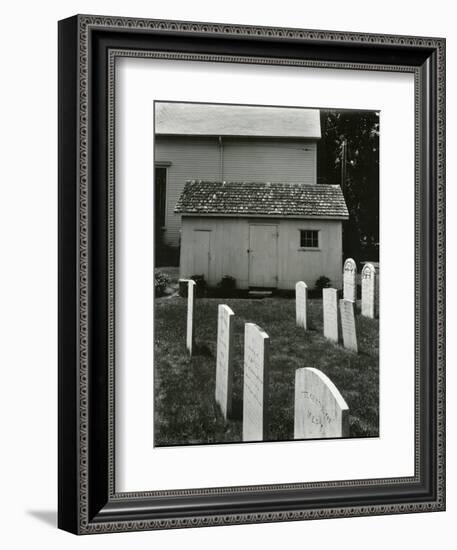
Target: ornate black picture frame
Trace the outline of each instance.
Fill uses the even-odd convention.
[[[59,22],[59,506],[58,527],[77,534],[283,521],[397,513],[439,511],[445,509],[444,236],[445,124],[445,39],[437,38],[380,35],[341,32],[77,15]],[[415,471],[414,477],[260,486],[172,490],[134,493],[117,493],[114,484],[114,283],[114,153],[113,83],[115,56],[149,57],[161,59],[197,60],[407,72],[414,74],[415,84],[416,271],[415,292],[416,377],[415,382]]]

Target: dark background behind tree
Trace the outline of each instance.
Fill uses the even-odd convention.
[[[349,210],[349,220],[343,224],[343,258],[352,257],[357,262],[364,260],[379,261],[379,111],[321,110],[322,139],[318,142],[317,163],[318,184],[340,184]]]

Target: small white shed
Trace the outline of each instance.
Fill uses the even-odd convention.
[[[181,215],[180,277],[187,278],[193,275],[203,275],[210,286],[214,286],[226,275],[235,277],[238,288],[266,288],[293,289],[297,280],[304,280],[311,288],[320,276],[328,276],[333,287],[342,288],[342,222],[348,219],[348,212],[341,189],[338,185],[308,185],[285,183],[233,182],[198,181],[187,182],[174,211]]]

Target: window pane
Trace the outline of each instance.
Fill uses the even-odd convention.
[[[314,230],[300,230],[300,247],[305,248],[318,248],[318,231]]]

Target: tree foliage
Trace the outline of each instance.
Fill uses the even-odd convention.
[[[357,260],[379,260],[379,113],[374,111],[330,110],[321,110],[322,139],[318,145],[318,183],[340,184],[349,210],[349,221],[343,224],[343,251],[345,257],[352,257]]]

